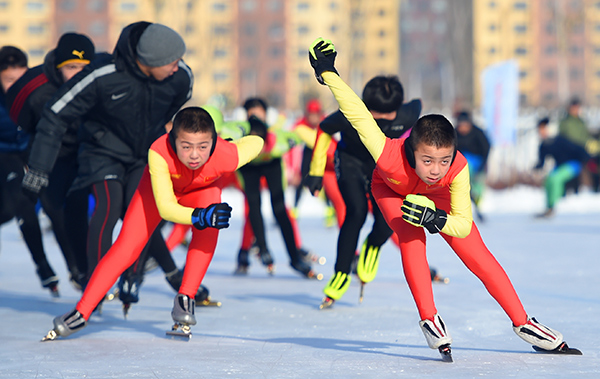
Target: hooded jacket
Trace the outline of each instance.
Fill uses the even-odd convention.
[[[123,29],[112,55],[100,55],[73,78],[58,90],[44,108],[41,119],[36,128],[36,133],[29,160],[30,167],[46,173],[51,172],[61,145],[61,140],[71,123],[79,119],[82,123],[79,130],[80,148],[80,172],[77,180],[81,187],[109,178],[116,178],[131,165],[146,161],[150,145],[165,132],[164,126],[187,100],[191,99],[193,80],[192,71],[183,61],[179,61],[179,70],[168,78],[160,82],[144,74],[137,65],[135,50],[141,34],[150,23],[146,22],[137,22]],[[112,172],[116,166],[126,167],[120,172]]]

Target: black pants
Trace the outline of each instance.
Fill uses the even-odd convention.
[[[112,245],[114,228],[118,220],[124,217],[127,207],[138,185],[144,170],[144,165],[128,173],[124,181],[114,180],[106,180],[92,185],[92,192],[96,201],[96,206],[89,224],[87,257],[88,261],[88,280],[100,260]],[[126,271],[126,275],[132,275],[143,276],[143,270],[145,261],[148,256],[154,257],[165,273],[171,272],[177,268],[160,232],[160,228],[157,228],[137,261]]]
[[[264,250],[268,251],[266,240],[263,216],[261,212],[261,200],[260,181],[262,177],[265,177],[270,193],[272,210],[281,231],[291,263],[299,262],[300,260],[292,225],[286,210],[284,195],[282,164],[281,159],[278,158],[266,163],[256,164],[247,164],[239,169],[242,175],[244,182],[244,189],[248,203],[249,209],[249,218],[256,240],[256,244],[260,250]]]
[[[369,200],[371,203],[374,220],[371,232],[368,236],[368,244],[372,246],[382,246],[393,233],[386,222],[371,193],[371,182],[373,166],[365,163],[345,153],[336,153],[335,162],[338,185],[346,206],[346,216],[339,232],[335,270],[350,274],[352,263],[357,247],[360,232],[366,220],[369,208]]]
[[[29,250],[33,260],[37,267],[49,267],[43,246],[42,235],[38,217],[36,211],[36,204],[22,193],[21,185],[24,175],[25,157],[25,153],[0,153],[0,225],[11,220],[16,217],[25,242]]]
[[[78,277],[87,272],[86,239],[88,228],[88,190],[81,190],[68,192],[76,176],[78,168],[76,154],[61,157],[57,160],[49,178],[49,186],[41,192],[40,199],[42,206],[52,223],[53,232],[62,252],[70,272],[74,276]]]

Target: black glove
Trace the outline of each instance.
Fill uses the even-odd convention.
[[[443,210],[435,208],[435,203],[425,196],[410,194],[406,196],[401,209],[403,213],[402,219],[413,225],[426,228],[431,234],[439,233],[444,226],[447,220],[447,213]]]
[[[40,191],[44,188],[48,186],[49,182],[49,177],[47,173],[34,169],[30,168],[25,174],[22,183],[22,189],[24,194],[30,199],[36,203],[40,193]]]
[[[317,38],[312,44],[309,49],[309,57],[310,63],[314,70],[317,81],[321,84],[325,85],[324,81],[321,75],[324,72],[329,71],[339,75],[334,66],[335,60],[337,53],[333,44],[330,40],[323,40],[323,38]]]
[[[192,222],[193,226],[200,230],[210,227],[218,229],[221,229],[229,227],[229,221],[232,209],[227,203],[217,203],[209,205],[207,208],[196,208],[192,214]]]
[[[315,176],[307,175],[304,179],[304,184],[309,190],[314,197],[316,193],[322,189],[323,181],[323,177],[321,176]]]

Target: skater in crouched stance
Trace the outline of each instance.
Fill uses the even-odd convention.
[[[217,137],[213,120],[203,108],[190,107],[180,110],[174,119],[172,130],[159,138],[151,145],[148,155],[148,165],[127,210],[119,236],[106,255],[100,261],[75,309],[54,319],[54,329],[50,331],[44,340],[67,336],[83,328],[95,308],[120,275],[137,259],[152,234],[162,219],[176,223],[194,226],[192,237],[188,250],[183,280],[175,299],[172,314],[175,323],[188,328],[196,323],[194,314],[195,296],[215,251],[219,229],[228,227],[232,209],[227,203],[221,203],[221,188],[213,183],[221,176],[236,170],[257,156],[263,145],[263,140],[256,136],[246,136],[234,142],[229,142]]]
[[[548,352],[582,354],[578,350],[568,348],[560,333],[541,324],[534,318],[528,316],[506,273],[485,245],[472,218],[468,166],[465,158],[457,149],[457,135],[451,123],[442,115],[429,115],[421,117],[414,126],[409,137],[405,139],[391,139],[385,137],[362,101],[342,80],[334,67],[336,53],[332,42],[317,38],[309,50],[310,62],[320,83],[328,86],[337,100],[344,115],[351,123],[376,162],[372,183],[372,193],[388,224],[398,236],[404,272],[410,289],[417,306],[421,320],[419,324],[430,347],[439,350],[444,360],[452,361],[450,347],[452,340],[446,326],[435,307],[429,269],[426,257],[426,238],[424,228],[432,234],[440,234],[464,263],[483,283],[488,291],[509,316],[516,334],[536,349]]]

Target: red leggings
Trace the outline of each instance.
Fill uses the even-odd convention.
[[[127,210],[119,236],[107,253],[100,261],[93,273],[87,286],[76,308],[87,321],[95,308],[123,272],[138,258],[152,233],[161,221],[152,190],[148,171],[146,170],[134,195]],[[208,268],[216,247],[218,236],[218,230],[213,228],[198,230],[193,227],[191,240],[188,250],[185,269],[179,293],[194,297]],[[221,201],[221,189],[212,185],[178,197],[178,202],[182,205],[194,208],[198,207],[202,208]]]
[[[432,319],[437,312],[434,302],[432,286],[428,262],[426,256],[426,236],[423,228],[413,226],[402,219],[401,207],[403,199],[383,182],[374,181],[372,187],[373,194],[386,220],[395,233],[399,236],[399,244],[405,277],[417,306],[421,320]],[[490,294],[499,304],[510,318],[514,325],[524,325],[527,320],[527,315],[506,273],[485,245],[474,222],[470,234],[465,238],[458,238],[439,233],[449,245],[470,271],[474,273],[482,282]],[[449,199],[430,197],[440,209],[450,209]]]

